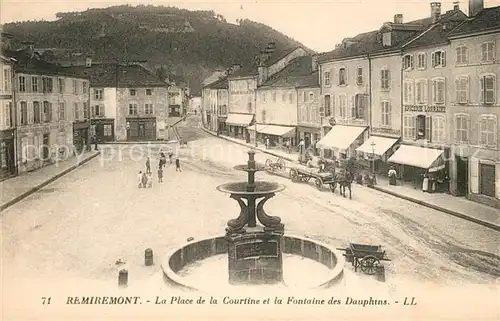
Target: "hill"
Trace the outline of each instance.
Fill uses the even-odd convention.
[[[13,45],[21,46],[21,41],[33,41],[36,48],[56,48],[52,52],[62,52],[66,49],[79,52],[81,57],[91,56],[94,61],[114,61],[147,60],[149,69],[156,70],[163,66],[168,73],[185,76],[194,92],[198,92],[203,79],[217,69],[223,70],[233,64],[238,63],[247,66],[254,63],[255,55],[270,42],[275,42],[277,48],[286,48],[303,45],[266,25],[248,20],[241,20],[236,24],[227,23],[223,16],[217,14],[213,11],[192,11],[171,7],[141,5],[136,7],[130,6],[116,6],[103,9],[91,9],[82,12],[58,13],[56,21],[33,21],[4,24],[4,31],[13,35]]]

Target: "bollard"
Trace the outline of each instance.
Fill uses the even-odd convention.
[[[376,279],[381,282],[385,282],[385,267],[383,266],[377,266],[376,269]]]
[[[145,264],[146,266],[150,266],[153,265],[153,253],[152,249],[149,248],[145,250]]]
[[[118,282],[119,286],[127,286],[128,282],[128,271],[125,269],[123,269],[119,271],[119,275]]]

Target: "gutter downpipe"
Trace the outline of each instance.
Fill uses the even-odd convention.
[[[254,90],[254,98],[255,114],[254,112],[255,116],[254,122],[255,121],[254,125],[255,137],[255,145],[256,149],[258,147],[257,134],[257,96],[258,78],[260,76],[257,76],[256,84],[256,88]]]
[[[18,142],[18,111],[16,89],[16,83],[15,83],[17,71],[15,69],[16,62],[10,61],[11,70],[10,81],[12,96],[12,106],[13,110],[8,112],[14,113],[13,114],[11,127],[12,125],[14,129],[13,132],[14,157],[14,161],[15,165],[14,172],[15,176],[19,176],[19,159],[22,158],[22,149],[21,151],[21,157],[19,157],[19,151],[22,147],[20,142]],[[19,143],[19,147],[18,144]]]
[[[372,133],[373,123],[373,116],[372,89],[372,69],[371,58],[370,54],[367,54],[368,66],[369,68],[368,72],[369,90],[370,110],[370,123],[369,128],[370,126],[369,135],[370,137]]]

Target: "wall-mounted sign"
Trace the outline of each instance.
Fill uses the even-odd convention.
[[[371,128],[372,133],[386,134],[396,136],[400,136],[402,131],[393,129],[387,128]]]
[[[405,105],[404,107],[404,111],[407,112],[421,112],[440,113],[446,113],[446,106],[430,105],[432,106],[414,105]]]
[[[267,242],[252,242],[236,245],[236,259],[244,259],[249,258],[266,256],[267,257],[278,257],[278,245],[277,241],[269,241]]]

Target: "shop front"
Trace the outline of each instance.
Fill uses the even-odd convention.
[[[149,118],[127,118],[126,121],[127,137],[127,141],[152,141],[156,140],[156,118],[153,117]]]
[[[469,164],[470,168],[469,175],[469,192],[467,196],[471,200],[488,205],[493,207],[500,208],[500,152],[493,150],[477,149],[470,158]]]
[[[365,140],[366,130],[367,127],[361,126],[334,125],[323,138],[316,143],[316,147],[323,150],[325,156],[330,155],[332,159],[347,159],[356,156],[356,148],[362,145]]]
[[[10,177],[16,174],[16,162],[14,144],[14,129],[0,131],[0,180]]]
[[[321,130],[319,125],[316,127],[300,126],[299,125],[297,129],[298,135],[298,139],[299,141],[303,140],[304,142],[304,146],[306,150],[309,149],[313,151],[314,155],[318,156],[319,154],[320,149],[316,147],[317,142],[319,142],[321,138]]]
[[[229,113],[225,123],[227,127],[228,136],[245,140],[245,141],[250,142],[250,135],[247,128],[252,122],[254,118],[254,114],[243,114]]]
[[[113,141],[115,140],[114,131],[114,119],[91,119],[91,135],[96,137],[98,143]]]
[[[255,126],[250,126],[247,128],[250,134],[253,139],[255,134],[255,129],[257,129],[257,140],[264,144],[265,144],[269,138],[269,148],[281,147],[286,150],[286,146],[292,147],[296,145],[296,128],[291,126],[276,125],[264,124],[258,124]]]
[[[378,136],[373,135],[368,138],[363,144],[356,149],[359,158],[363,160],[366,167],[370,169],[370,171],[378,174],[387,175],[390,168],[388,161],[389,157],[391,157],[399,140],[398,138],[394,138]]]
[[[90,136],[89,138],[90,131],[89,124],[86,120],[82,122],[74,122],[73,125],[73,144],[76,150],[76,152],[80,153],[86,150],[90,150]],[[45,138],[44,136],[44,140],[45,142]],[[48,136],[47,139],[48,141]]]
[[[394,164],[398,177],[405,182],[409,182],[417,188],[430,192],[449,192],[448,166],[447,157],[448,150],[428,148],[418,146],[406,145],[401,145],[388,160],[389,163]]]
[[[227,135],[227,127],[226,122],[227,116],[218,116],[218,127],[217,129],[219,134],[226,135]]]

